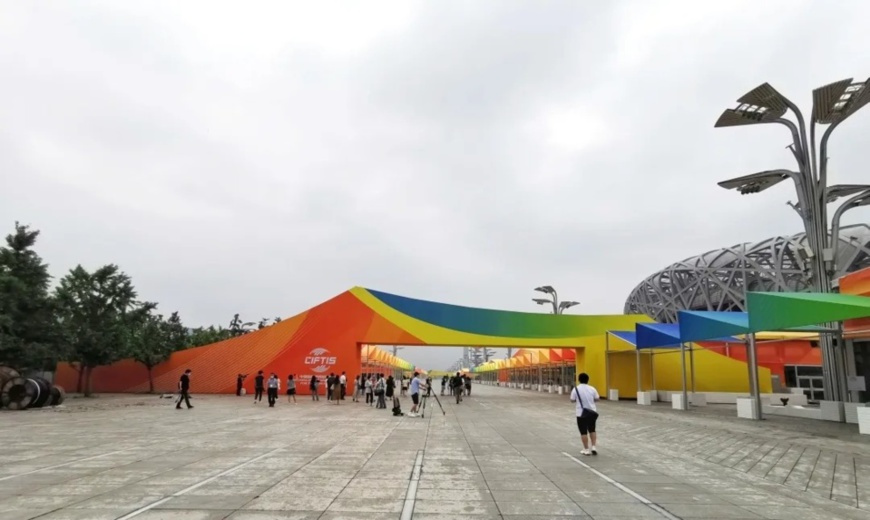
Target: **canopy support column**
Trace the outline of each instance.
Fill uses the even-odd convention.
[[[654,352],[650,351],[649,355],[650,361],[651,373],[651,377],[652,389],[655,394],[654,401],[658,401],[658,397],[657,392],[655,375],[654,356]]]
[[[680,346],[681,360],[682,386],[682,400],[683,410],[687,410],[688,408],[687,376],[686,358],[685,351],[685,343],[681,342]]]
[[[755,409],[755,414],[758,420],[762,420],[762,404],[760,396],[760,391],[758,369],[757,355],[756,338],[755,333],[749,333],[747,341],[747,354],[749,369],[751,395],[754,400],[753,405]]]
[[[636,349],[636,360],[637,384],[637,388],[636,392],[643,392],[642,388],[641,365],[641,361],[640,350]]]
[[[609,396],[611,376],[610,378],[610,361],[609,342],[610,334],[606,330],[605,335],[605,390],[607,395]],[[575,384],[573,381],[571,385]]]
[[[690,343],[689,348],[689,357],[691,369],[691,389],[693,394],[696,392],[695,373],[694,354],[693,356],[694,349]]]

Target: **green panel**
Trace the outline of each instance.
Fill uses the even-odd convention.
[[[750,292],[747,297],[747,303],[749,314],[749,327],[753,332],[778,330],[865,317],[870,316],[870,297],[838,294],[803,293],[772,293]]]

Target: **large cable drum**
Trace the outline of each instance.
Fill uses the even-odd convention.
[[[31,406],[39,397],[40,389],[36,382],[20,377],[15,377],[6,381],[6,382],[0,390],[0,405],[11,410],[23,410]]]
[[[14,369],[10,367],[4,366],[0,366],[0,389],[2,389],[3,385],[10,379],[20,376],[19,372]]]
[[[31,404],[30,407],[35,408],[41,408],[51,401],[51,384],[46,379],[39,377],[36,377],[28,379],[29,383],[36,385],[38,389],[38,393],[37,396]]]
[[[52,385],[51,390],[51,396],[48,405],[51,406],[58,406],[62,404],[65,400],[66,396],[65,391],[62,387],[56,385]]]

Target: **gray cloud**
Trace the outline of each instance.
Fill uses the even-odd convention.
[[[669,263],[713,248],[799,231],[800,224],[784,201],[795,198],[787,186],[746,198],[720,189],[716,181],[754,171],[791,165],[783,128],[712,129],[719,112],[745,91],[766,80],[808,108],[811,88],[845,77],[866,74],[868,38],[860,21],[870,13],[870,5],[851,3],[850,14],[821,12],[808,2],[702,4],[672,1],[651,4],[495,1],[379,4],[371,7],[271,4],[242,9],[161,3],[138,4],[105,2],[44,6],[6,2],[0,28],[0,222],[26,221],[43,230],[41,250],[57,276],[79,262],[91,267],[115,261],[133,276],[142,295],[198,324],[227,321],[235,311],[250,318],[293,314],[355,285],[458,304],[536,311],[530,288],[548,282],[591,313],[617,313],[636,282]],[[833,182],[866,182],[866,145],[870,115],[861,113],[837,130],[830,151]],[[403,355],[429,365],[454,354],[407,350]],[[869,221],[867,208],[849,213],[848,222]]]

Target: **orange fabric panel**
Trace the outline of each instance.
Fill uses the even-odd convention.
[[[296,376],[298,393],[307,395],[309,378],[314,374],[323,379],[331,372],[338,373],[345,371],[350,379],[360,370],[361,356],[359,338],[367,338],[371,330],[388,339],[419,341],[375,315],[373,311],[348,291],[301,314],[269,327],[218,343],[177,352],[168,361],[153,369],[155,390],[159,392],[176,391],[178,378],[188,368],[192,369],[191,388],[192,393],[235,393],[237,373],[248,373],[245,386],[249,394],[253,389],[253,377],[259,369],[266,373],[275,372],[282,379],[282,390],[289,374]],[[147,370],[141,365],[127,359],[112,365],[95,369],[92,376],[92,389],[96,392],[143,392],[148,390]],[[77,371],[68,365],[60,365],[56,377],[59,385],[71,390],[77,387]]]

